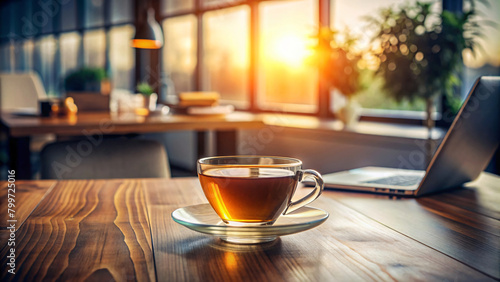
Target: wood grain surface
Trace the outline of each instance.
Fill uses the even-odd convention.
[[[484,174],[479,180],[468,185],[464,188],[448,193],[443,193],[415,199],[409,198],[397,199],[387,196],[373,196],[368,194],[336,193],[337,200],[374,220],[392,228],[422,243],[469,265],[493,277],[500,279],[500,216],[500,178],[496,176],[484,177]],[[376,202],[372,199],[376,197]]]
[[[272,242],[258,245],[238,245],[226,243],[215,237],[198,233],[175,223],[170,214],[177,208],[207,202],[196,178],[159,179],[131,179],[60,181],[51,187],[50,182],[30,181],[18,186],[20,195],[35,195],[40,203],[27,205],[27,218],[16,233],[16,276],[4,271],[9,250],[4,243],[0,252],[1,281],[19,280],[24,281],[122,281],[126,280],[191,281],[364,281],[368,280],[391,281],[433,281],[437,280],[488,281],[498,280],[499,234],[498,201],[500,182],[498,178],[483,174],[479,180],[464,189],[417,199],[403,199],[365,194],[327,191],[311,205],[328,211],[331,217],[317,228],[280,238]],[[8,230],[0,230],[0,238],[4,242],[10,235]],[[299,194],[308,192],[308,188],[299,189]]]
[[[33,212],[16,234],[16,246],[18,273],[14,277],[5,271],[0,274],[2,281],[14,279],[32,281],[46,280],[79,281],[87,280],[96,281],[155,280],[150,231],[146,213],[145,199],[139,181],[103,181],[67,181],[58,183]],[[3,248],[1,255],[1,264],[5,265],[7,248]]]
[[[166,184],[145,185],[148,201],[157,204],[148,205],[151,222],[157,277],[168,277],[168,281],[290,281],[301,280],[324,281],[389,280],[421,280],[425,281],[450,279],[477,280],[487,280],[491,278],[456,260],[363,215],[334,199],[335,193],[327,192],[311,205],[329,211],[331,218],[315,229],[289,236],[283,236],[277,241],[262,245],[241,246],[225,243],[218,239],[197,233],[175,223],[168,217],[182,203],[189,205],[205,202],[197,181],[192,179],[182,179],[175,182],[177,194],[172,195],[167,191],[173,186]]]
[[[236,112],[223,116],[199,116],[179,115],[157,116],[140,116],[133,113],[120,113],[114,114],[99,112],[80,113],[74,117],[40,117],[18,116],[8,113],[1,113],[1,121],[9,131],[10,136],[16,137],[29,136],[40,134],[74,135],[81,136],[84,131],[95,133],[96,131],[102,134],[118,134],[141,133],[162,132],[172,130],[230,130],[260,128],[264,126],[264,124],[261,117],[250,113]]]
[[[22,226],[22,225],[29,215],[35,208],[49,191],[55,185],[56,181],[51,180],[39,181],[34,182],[30,181],[13,181],[14,187],[8,187],[9,182],[4,182],[0,187],[0,230],[8,228],[8,193],[13,194],[15,200],[13,210],[15,210],[16,229]],[[3,244],[3,241],[0,241]]]

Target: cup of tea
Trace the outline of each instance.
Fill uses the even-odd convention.
[[[248,226],[271,225],[283,214],[287,214],[314,201],[323,192],[324,184],[321,175],[316,171],[308,169],[302,169],[302,162],[297,159],[285,157],[253,156],[220,156],[199,159],[197,163],[197,171],[203,191],[210,204],[219,216],[226,224],[238,226]],[[308,195],[296,201],[291,201],[299,182],[306,178],[311,179],[315,182],[315,187]]]

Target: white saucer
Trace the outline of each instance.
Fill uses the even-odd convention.
[[[171,214],[174,221],[195,231],[220,237],[224,241],[241,244],[251,244],[269,242],[274,240],[279,236],[293,234],[313,228],[324,222],[328,218],[329,213],[321,209],[310,207],[303,207],[289,214],[280,216],[278,220],[273,225],[253,226],[231,226],[224,223],[209,204],[200,204],[177,209]]]

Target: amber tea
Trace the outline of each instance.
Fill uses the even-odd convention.
[[[264,168],[218,168],[205,171],[204,173],[199,175],[200,181],[207,199],[213,208],[224,221],[243,222],[270,222],[275,220],[284,210],[289,202],[297,184],[297,178],[292,171],[282,169]]]

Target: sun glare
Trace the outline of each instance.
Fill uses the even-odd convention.
[[[270,41],[267,45],[266,51],[268,59],[281,62],[286,64],[292,67],[297,67],[301,66],[305,58],[309,55],[310,51],[308,50],[306,40],[298,36],[294,35],[284,35],[284,36],[276,38]]]

